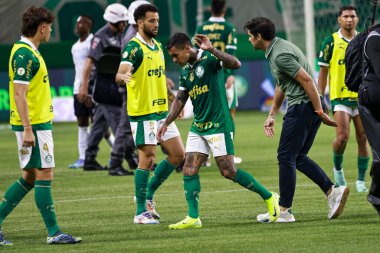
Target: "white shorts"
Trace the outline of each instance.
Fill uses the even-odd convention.
[[[201,153],[208,155],[211,148],[214,157],[229,155],[234,155],[234,148],[232,138],[233,140],[233,133],[219,133],[210,135],[206,135],[202,136],[192,132],[189,132],[186,144],[186,153],[196,152]]]
[[[334,112],[338,111],[342,111],[347,113],[352,117],[354,117],[358,115],[359,113],[358,109],[355,105],[355,107],[350,107],[345,105],[339,104],[338,104],[334,106]]]
[[[15,131],[18,147],[18,154],[20,166],[21,169],[42,168],[51,168],[55,167],[54,154],[54,147],[52,134],[52,130],[34,130],[33,132],[35,136],[35,145],[37,146],[31,147],[23,147],[23,131]]]
[[[139,121],[135,122],[130,122],[133,138],[136,146],[141,145],[157,145],[158,142],[157,137],[157,133],[158,127],[166,120],[164,119],[158,121],[156,120]],[[161,137],[163,141],[165,141],[175,137],[180,136],[178,129],[174,122],[169,125],[165,134]]]

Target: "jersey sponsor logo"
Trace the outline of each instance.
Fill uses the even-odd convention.
[[[130,51],[129,56],[129,60],[133,60],[135,56],[137,51],[138,51],[138,47],[136,47]]]
[[[154,69],[148,70],[148,75],[149,77],[153,76],[157,76],[159,78],[164,74],[164,70],[163,66],[161,66],[157,69]]]
[[[45,75],[43,79],[43,82],[46,83],[48,79],[48,75]]]
[[[208,25],[204,25],[203,28],[204,31],[208,31],[209,29],[209,31],[220,30],[224,30],[225,28],[225,26],[217,23],[215,23]]]
[[[17,73],[20,77],[21,76],[25,74],[25,69],[21,67],[17,69]]]
[[[195,73],[199,79],[200,78],[204,75],[204,68],[202,66],[198,66],[195,71]]]
[[[153,106],[158,105],[162,105],[166,104],[166,99],[164,98],[159,98],[161,99],[157,99],[153,100],[152,105]]]
[[[194,101],[199,95],[209,92],[209,90],[208,85],[204,85],[200,87],[201,86],[195,85],[189,93],[189,95]]]
[[[205,130],[210,129],[212,128],[214,124],[212,123],[214,122],[209,122],[201,123],[193,122],[193,125],[199,129]]]
[[[33,63],[32,60],[29,60],[27,65],[26,72],[26,77],[28,80],[31,73],[31,71],[32,63]]]

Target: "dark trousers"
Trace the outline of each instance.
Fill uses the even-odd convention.
[[[88,147],[86,150],[86,159],[95,159],[99,148],[99,144],[101,140],[104,136],[109,127],[110,127],[113,133],[115,134],[118,125],[120,120],[120,107],[118,106],[111,105],[98,103],[95,107],[94,111],[93,122],[90,133],[88,143]]]
[[[315,113],[311,102],[290,106],[284,118],[278,151],[279,173],[280,199],[280,206],[288,208],[292,206],[296,183],[296,168],[304,174],[320,187],[325,194],[333,185],[334,185],[324,171],[313,161],[307,155],[313,143],[318,130],[321,124],[321,120]]]
[[[123,104],[121,110],[121,115],[119,124],[116,131],[115,140],[112,150],[111,155],[110,167],[116,167],[121,166],[124,157],[128,163],[130,168],[135,168],[137,165],[137,160],[136,149],[133,138],[130,123],[129,118],[127,114],[126,95],[124,88],[123,99]]]
[[[371,195],[374,197],[373,201],[377,201],[378,205],[380,205],[380,122],[379,117],[375,118],[372,112],[368,108],[364,106],[359,104],[359,114],[366,134],[367,138],[372,150],[373,161],[372,164],[370,174],[372,181],[369,193]]]

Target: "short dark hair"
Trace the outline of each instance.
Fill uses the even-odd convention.
[[[90,29],[91,29],[93,25],[93,21],[92,17],[88,15],[83,14],[79,16],[82,17],[88,20],[89,21]]]
[[[257,36],[258,34],[262,34],[261,35],[264,40],[271,40],[276,36],[275,32],[276,34],[275,26],[273,22],[267,18],[263,17],[255,17],[257,18],[253,18],[250,22],[249,20],[244,27],[244,29],[249,31],[252,35]]]
[[[225,0],[212,0],[211,7],[211,12],[215,15],[220,15],[224,12],[225,8],[226,2]]]
[[[151,4],[143,4],[136,8],[133,15],[136,22],[137,24],[137,21],[144,18],[147,11],[148,12],[154,12],[158,13],[159,11],[157,7],[155,5]]]
[[[35,35],[40,24],[44,23],[51,24],[54,22],[55,18],[54,14],[49,10],[47,8],[43,7],[29,6],[31,7],[27,8],[23,14],[22,21],[23,22],[21,30],[23,35],[27,37],[32,37]]]
[[[356,7],[351,5],[346,5],[348,6],[344,6],[340,7],[338,14],[339,17],[342,15],[343,11],[350,10],[354,10],[357,15],[357,12],[358,14],[357,9]]]
[[[192,46],[190,38],[185,34],[183,33],[176,33],[172,35],[167,44],[167,47],[165,47],[169,50],[173,47],[175,47],[179,49],[184,49],[185,46],[188,45]]]

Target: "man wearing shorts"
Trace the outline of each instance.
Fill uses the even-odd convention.
[[[21,39],[15,43],[10,54],[9,67],[9,73],[10,81],[9,85],[10,101],[10,123],[16,134],[20,166],[23,176],[8,188],[0,205],[0,226],[11,212],[34,186],[35,192],[35,201],[48,231],[47,244],[72,244],[81,242],[81,238],[72,236],[62,232],[57,223],[51,191],[53,177],[54,157],[54,147],[52,133],[52,120],[54,116],[47,69],[44,61],[38,50],[39,43],[49,41],[53,22],[55,18],[51,11],[43,7],[30,6],[23,14],[22,35]],[[10,241],[5,240],[0,228],[0,245],[11,245]]]
[[[211,150],[221,174],[226,178],[250,190],[258,193],[266,202],[270,216],[268,222],[276,221],[280,212],[277,194],[270,192],[255,179],[252,175],[241,169],[235,168],[234,159],[233,128],[232,118],[229,111],[223,74],[223,68],[236,69],[240,67],[240,61],[235,57],[213,47],[207,35],[195,34],[194,39],[199,48],[193,47],[188,36],[183,33],[176,33],[169,40],[167,48],[175,63],[183,67],[180,76],[180,87],[169,114],[158,132],[159,139],[165,136],[170,126],[185,106],[186,101],[190,97],[194,109],[194,119],[189,132],[186,147],[186,155],[184,167],[184,184],[185,194],[188,206],[188,214],[186,218],[178,223],[169,225],[170,229],[202,228],[202,224],[199,212],[199,194],[201,190],[199,175],[199,170],[202,164],[207,158]]]

